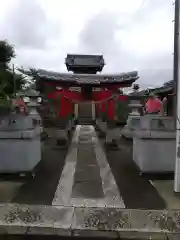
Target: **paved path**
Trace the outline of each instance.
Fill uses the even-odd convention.
[[[61,206],[73,206],[77,207],[81,206],[90,207],[110,207],[144,209],[165,209],[166,205],[163,199],[161,198],[156,190],[148,180],[140,176],[135,164],[132,160],[132,143],[121,140],[120,149],[116,150],[110,149],[106,151],[103,147],[103,142],[97,136],[93,126],[77,126],[73,136],[71,144],[68,151],[66,150],[54,148],[54,143],[50,140],[46,141],[44,149],[43,158],[37,168],[37,173],[35,178],[27,181],[21,188],[19,192],[12,202],[23,204],[33,204]]]
[[[124,208],[125,206],[121,197],[117,186],[110,168],[103,150],[96,134],[95,130],[93,126],[82,126],[78,125],[76,129],[68,154],[66,158],[66,162],[60,179],[52,205],[59,206],[73,206],[96,207],[117,207]]]

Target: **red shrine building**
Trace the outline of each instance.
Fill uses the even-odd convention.
[[[105,64],[104,59],[102,55],[82,55],[68,54],[65,60],[66,66],[69,73],[60,73],[48,71],[40,69],[37,72],[37,79],[36,84],[39,91],[50,100],[54,99],[57,110],[57,115],[61,118],[70,118],[72,115],[76,117],[77,121],[81,124],[89,123],[96,119],[100,115],[105,115],[110,120],[115,120],[117,102],[127,99],[127,96],[120,95],[120,88],[131,87],[134,82],[139,78],[136,71],[117,74],[102,74],[101,72]]]

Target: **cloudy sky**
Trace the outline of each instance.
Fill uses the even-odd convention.
[[[92,54],[97,53],[103,54],[106,62],[106,66],[103,71],[110,73],[138,70],[140,77],[139,82],[143,88],[149,85],[158,85],[164,82],[172,79],[173,51],[173,31],[174,7],[171,0],[68,0],[0,0],[0,39],[6,39],[15,46],[17,56],[15,62],[16,66],[41,68],[58,71],[66,71],[64,63],[64,59],[67,53],[88,53]]]

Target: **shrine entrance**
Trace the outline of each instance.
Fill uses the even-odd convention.
[[[93,120],[95,120],[94,103],[90,102],[87,102],[85,103],[82,102],[77,104],[77,112],[78,110],[77,120],[78,124],[83,125],[87,125],[87,124],[91,125],[93,124]]]

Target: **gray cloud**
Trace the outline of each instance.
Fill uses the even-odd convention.
[[[7,38],[11,42],[18,48],[41,49],[46,47],[48,43],[49,37],[52,38],[54,33],[53,28],[48,21],[45,14],[43,10],[36,0],[18,0],[14,8],[10,10],[7,14],[4,22],[5,28],[3,32],[3,37]],[[52,29],[52,31],[49,30]]]
[[[134,25],[136,24],[140,24],[142,25],[148,22],[154,18],[156,14],[157,14],[161,15],[161,11],[162,12],[166,11],[167,17],[167,19],[169,14],[170,18],[172,17],[171,15],[171,11],[169,11],[172,6],[173,9],[172,2],[173,1],[165,0],[144,0],[144,2],[142,2],[142,4],[136,12],[132,17],[131,20],[131,24],[133,21]],[[158,19],[157,20],[158,22]]]
[[[129,61],[129,56],[123,48],[122,44],[120,40],[116,40],[116,32],[121,30],[121,24],[119,24],[119,16],[113,12],[103,11],[96,15],[87,22],[81,32],[79,36],[79,50],[81,47],[81,52],[86,53],[96,53],[103,54],[105,58],[107,64],[105,68],[106,71],[122,71],[123,67],[128,67],[128,65],[131,65]],[[126,55],[128,58],[127,60]],[[123,58],[120,57],[123,56]]]
[[[140,78],[139,82],[145,87],[148,83],[155,84],[160,84],[172,78],[172,49],[165,45],[160,50],[155,53],[152,48],[153,42],[150,47],[153,53],[144,51],[139,56],[135,50],[124,45],[127,37],[131,36],[130,42],[133,41],[133,37],[136,32],[143,38],[146,33],[142,30],[151,27],[151,22],[157,19],[157,25],[161,27],[164,23],[167,27],[167,35],[171,35],[168,21],[171,24],[173,18],[171,8],[174,9],[171,4],[171,0],[145,0],[143,5],[134,13],[127,13],[117,9],[117,12],[105,10],[101,10],[96,16],[92,10],[92,17],[86,22],[84,22],[84,26],[79,35],[78,42],[76,38],[79,29],[70,29],[79,24],[69,24],[68,20],[72,21],[68,14],[63,18],[63,12],[57,13],[61,15],[65,27],[61,28],[60,18],[55,18],[56,25],[48,19],[43,8],[38,4],[38,0],[16,0],[17,4],[10,9],[6,14],[3,22],[0,27],[0,37],[8,39],[10,43],[14,44],[16,48],[17,56],[16,60],[18,64],[22,65],[45,68],[60,71],[65,71],[64,58],[67,52],[85,53],[99,53],[103,54],[107,65],[104,69],[104,72],[119,72],[135,70],[139,70]],[[160,38],[158,34],[152,33],[152,39]],[[77,9],[73,10],[78,14],[81,10],[77,2]],[[166,29],[163,28],[163,37],[166,38]],[[52,10],[47,9],[48,14],[53,15]],[[60,1],[56,0],[56,4],[60,8]],[[172,40],[164,39],[165,43]],[[144,49],[149,47],[146,42]],[[65,35],[61,34],[64,29]],[[77,42],[77,46],[75,46],[74,42]]]
[[[84,52],[88,52],[92,53],[96,52],[103,53],[105,57],[107,64],[105,71],[117,72],[126,71],[130,71],[135,69],[139,70],[140,76],[141,77],[139,81],[145,85],[149,83],[154,84],[161,84],[165,81],[172,79],[172,66],[173,62],[172,53],[172,49],[164,49],[164,52],[161,50],[153,55],[154,54],[147,55],[142,53],[140,57],[135,54],[127,49],[125,50],[121,41],[121,38],[117,40],[116,35],[118,31],[126,33],[139,27],[145,27],[147,23],[149,24],[157,16],[161,17],[161,14],[165,13],[167,17],[167,21],[172,22],[172,13],[171,8],[172,6],[170,0],[147,0],[135,13],[130,16],[125,16],[126,22],[120,21],[121,16],[119,16],[111,12],[102,12],[97,15],[86,23],[79,36],[79,40],[80,42],[79,46],[83,46]],[[160,18],[158,24],[164,24]],[[168,30],[166,34],[169,34]],[[142,29],[142,35],[143,33],[143,28]],[[152,36],[152,38],[157,36]],[[173,35],[172,40],[173,42]]]
[[[114,53],[118,46],[116,45],[115,38],[114,40],[116,30],[118,30],[118,17],[116,14],[109,12],[101,12],[89,20],[80,34],[80,40],[82,44],[82,47],[86,48],[86,50],[93,52],[109,53],[110,54]]]

